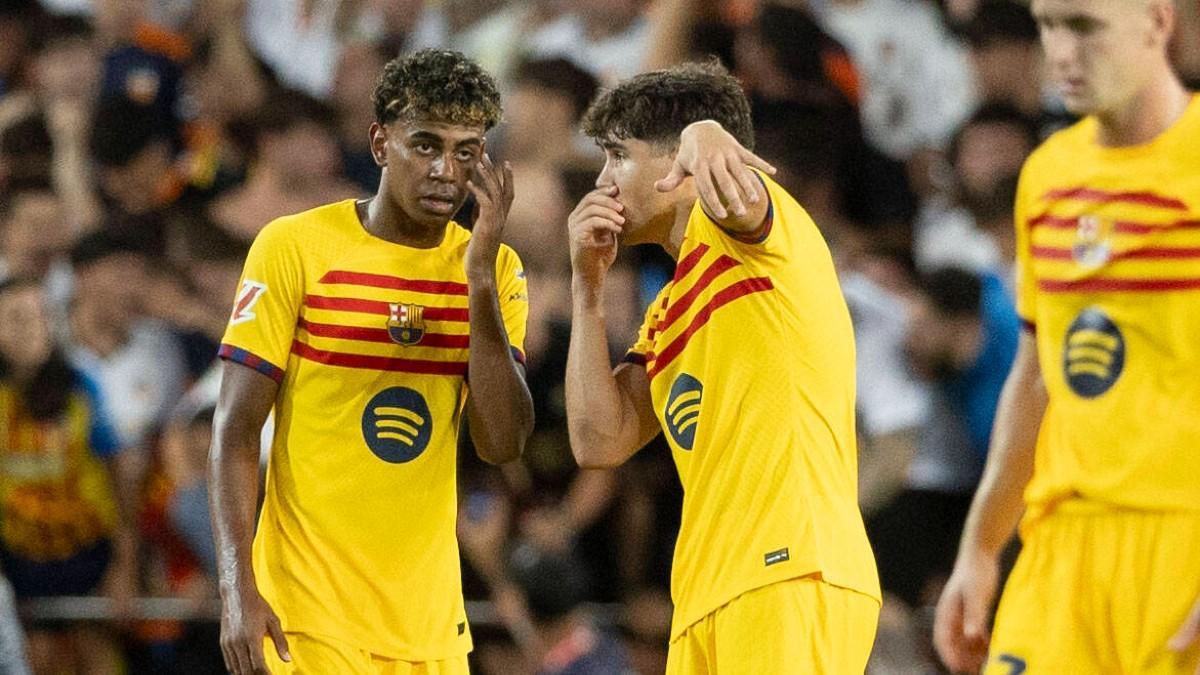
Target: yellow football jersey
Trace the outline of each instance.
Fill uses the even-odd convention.
[[[412,661],[440,660],[467,653],[472,646],[464,612],[456,534],[456,447],[469,366],[468,303],[464,256],[470,233],[452,221],[439,247],[423,250],[391,243],[368,234],[359,221],[352,199],[276,220],[260,233],[250,251],[221,355],[276,378],[281,384],[275,408],[276,426],[268,467],[265,498],[253,547],[253,564],[260,591],[278,614],[286,631],[327,635],[381,656]],[[505,245],[496,264],[499,298],[514,357],[520,361],[528,310],[524,273],[517,255]]]
[[[724,232],[696,203],[691,214],[674,276],[649,308],[638,339],[626,359],[646,365],[655,411],[669,442],[684,490],[682,521],[673,561],[672,594],[675,604],[672,637],[742,593],[778,581],[817,573],[828,582],[879,598],[878,578],[858,507],[855,420],[855,360],[852,327],[827,246],[808,214],[778,185],[764,177],[772,205],[760,236],[751,239]]]
[[[1137,147],[1109,148],[1098,145],[1098,122],[1090,117],[1052,137],[1029,158],[1022,172],[1016,205],[1019,314],[1036,332],[1039,360],[1050,401],[1039,434],[1033,479],[1026,492],[1029,523],[1062,500],[1076,498],[1139,509],[1200,509],[1200,296],[1200,97],[1194,97],[1184,116],[1155,140]]]

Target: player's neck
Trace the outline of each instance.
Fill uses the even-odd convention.
[[[1190,94],[1174,74],[1169,72],[1149,83],[1132,99],[1118,110],[1098,114],[1099,126],[1097,140],[1103,147],[1121,147],[1141,145],[1152,141],[1176,123],[1184,114],[1191,100]]]
[[[681,187],[678,191],[683,194],[674,203],[672,208],[664,219],[662,224],[658,229],[659,235],[655,239],[673,259],[678,260],[689,220],[698,197],[694,189],[688,190]]]
[[[380,193],[368,200],[356,202],[356,210],[360,223],[369,234],[389,242],[415,248],[435,248],[440,245],[445,235],[446,224],[432,227],[416,222],[397,204]]]

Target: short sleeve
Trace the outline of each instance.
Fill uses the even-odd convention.
[[[227,328],[220,349],[220,357],[243,364],[281,382],[292,346],[300,307],[303,301],[303,269],[295,239],[288,234],[289,221],[275,221],[262,230],[252,246],[246,260]]]
[[[76,375],[82,392],[88,404],[89,416],[88,443],[94,455],[103,459],[111,458],[117,454],[122,448],[118,434],[99,386],[91,377],[77,370]]]
[[[525,272],[520,258],[511,248],[503,246],[497,264],[497,286],[502,317],[514,359],[520,363],[525,364],[524,342],[526,337],[529,309],[528,286]]]
[[[1015,246],[1016,309],[1022,324],[1028,328],[1034,328],[1036,321],[1036,292],[1037,288],[1031,252],[1031,232],[1030,223],[1035,195],[1030,195],[1031,185],[1030,171],[1028,163],[1020,176],[1014,210]]]
[[[635,342],[628,350],[623,361],[644,366],[653,347],[658,318],[666,308],[670,290],[672,285],[668,283],[658,294],[648,307],[641,325]]]

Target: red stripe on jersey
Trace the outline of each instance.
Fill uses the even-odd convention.
[[[1148,248],[1134,249],[1114,254],[1110,260],[1139,259],[1185,259],[1200,258],[1200,247],[1146,247]],[[1034,246],[1030,249],[1034,258],[1057,260],[1069,260],[1073,258],[1072,250],[1068,248]]]
[[[710,248],[707,244],[702,243],[698,245],[678,262],[675,272],[673,276],[673,281],[678,281],[688,274],[700,261]]]
[[[1044,279],[1037,282],[1039,290],[1049,293],[1088,292],[1151,292],[1200,289],[1200,278],[1183,279],[1086,279],[1073,281]]]
[[[388,289],[414,291],[423,293],[467,296],[469,288],[466,284],[448,281],[414,280],[387,275],[336,270],[328,272],[320,279],[320,283],[354,285]]]
[[[387,329],[349,326],[312,322],[300,317],[297,325],[314,336],[379,343],[394,343]],[[424,333],[418,343],[412,346],[447,348],[469,348],[469,336],[432,333]]]
[[[352,298],[312,295],[305,295],[304,305],[311,308],[374,314],[378,314],[386,316],[390,314],[390,308],[388,302]],[[425,307],[422,317],[426,320],[468,322],[468,310],[464,308],[436,307]]]
[[[1073,258],[1072,250],[1067,248],[1033,246],[1031,249],[1031,254],[1034,258],[1056,260],[1069,260]]]
[[[1183,230],[1200,229],[1200,220],[1181,220],[1169,223],[1155,224],[1127,221],[1117,221],[1113,223],[1113,232],[1121,234],[1147,234]],[[1077,229],[1080,219],[1054,216],[1046,213],[1029,220],[1030,227],[1048,227],[1056,229]]]
[[[468,362],[406,359],[399,358],[328,351],[318,349],[298,340],[294,340],[291,352],[304,359],[333,366],[383,371],[445,375],[466,375]]]
[[[670,364],[686,347],[693,335],[703,327],[710,319],[715,310],[739,298],[753,293],[771,290],[775,287],[768,277],[756,277],[739,281],[717,292],[707,304],[695,316],[685,331],[660,352],[652,356],[648,355],[652,361],[647,374],[652,378]]]
[[[696,299],[718,276],[741,263],[726,255],[723,255],[707,268],[692,287],[669,307],[664,317],[657,324],[657,330],[661,332],[666,330],[693,305]]]
[[[1056,200],[1067,199],[1103,203],[1111,203],[1116,202],[1187,211],[1188,207],[1185,203],[1175,198],[1158,195],[1152,192],[1113,192],[1084,187],[1049,190],[1043,196],[1043,200]]]

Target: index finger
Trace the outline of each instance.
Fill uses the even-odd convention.
[[[515,195],[515,187],[511,162],[505,161],[503,167],[503,199],[506,209],[513,203]]]
[[[754,153],[749,150],[742,148],[740,152],[742,163],[752,166],[772,175],[777,174],[777,169],[772,165]]]

